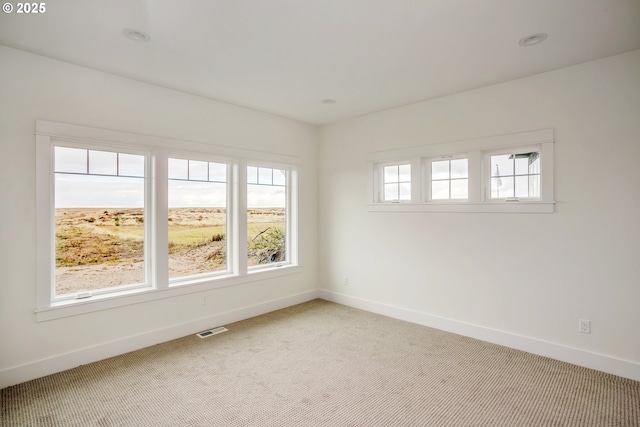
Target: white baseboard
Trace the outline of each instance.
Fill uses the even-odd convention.
[[[640,382],[640,364],[634,362],[542,340],[476,325],[387,304],[346,295],[327,290],[319,290],[318,294],[320,298],[333,302],[394,318],[500,345],[547,357],[580,366],[635,380]]]
[[[318,290],[313,290],[302,293],[214,315],[169,327],[140,334],[55,356],[29,363],[0,370],[0,389],[79,366],[172,340],[218,326],[236,322],[318,298]]]

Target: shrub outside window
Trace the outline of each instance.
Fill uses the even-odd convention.
[[[287,189],[288,175],[286,170],[282,169],[266,167],[247,166],[247,262],[249,267],[261,266],[284,263],[288,261],[287,239],[288,219],[288,193]]]

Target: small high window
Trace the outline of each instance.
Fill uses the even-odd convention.
[[[511,198],[520,199],[532,199],[540,197],[540,152],[515,153],[494,155],[490,156],[490,166],[491,174],[490,195],[491,199],[507,199]]]
[[[387,165],[383,167],[383,201],[387,202],[402,201],[407,201],[411,200],[411,164],[395,164],[393,165]]]
[[[397,212],[472,212],[551,213],[554,209],[554,133],[552,128],[518,133],[441,143],[373,153],[368,156],[370,174],[367,191],[370,211]]]
[[[468,162],[466,158],[456,159],[431,161],[431,199],[435,200],[468,199]]]

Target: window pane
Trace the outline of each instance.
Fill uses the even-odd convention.
[[[450,176],[449,171],[449,160],[445,160],[443,161],[436,161],[432,162],[431,175],[431,179],[434,180],[445,179],[449,179]]]
[[[465,157],[465,159],[461,159],[451,160],[451,179],[460,178],[468,178],[468,161]]]
[[[399,194],[399,190],[398,185],[399,184],[396,183],[392,184],[385,184],[384,189],[384,201],[389,201],[398,200]]]
[[[410,164],[405,164],[403,165],[399,165],[399,182],[410,182],[411,180],[411,168]]]
[[[524,175],[529,173],[529,155],[524,154],[526,155],[516,155],[515,162],[515,174],[518,175]]]
[[[222,163],[217,163],[209,162],[209,180],[219,182],[227,182],[227,165]]]
[[[515,176],[515,197],[521,198],[525,198],[529,197],[529,176]]]
[[[451,199],[468,199],[468,179],[457,179],[451,181]]]
[[[168,207],[169,277],[174,278],[227,270],[227,214],[226,206],[227,196],[227,185],[223,182],[206,182],[208,162],[189,160],[189,180],[180,180],[168,179]],[[216,164],[218,171],[226,168],[225,164]],[[173,163],[183,167],[183,161]]]
[[[170,158],[168,161],[168,175],[169,179],[181,179],[185,180],[188,179],[188,161],[184,159],[176,159]]]
[[[55,294],[59,296],[86,291],[95,291],[115,288],[123,285],[140,284],[145,283],[144,254],[144,178],[136,178],[109,176],[75,175],[55,173],[55,235],[56,239],[55,282]]]
[[[505,155],[491,156],[491,177],[514,175],[513,160],[508,158],[511,156],[508,154]]]
[[[503,177],[496,177],[491,179],[491,198],[503,198],[514,197],[513,176],[509,177]]]
[[[286,183],[286,174],[285,170],[275,169],[273,171],[273,184],[276,185],[285,185]]]
[[[432,181],[432,199],[434,200],[449,199],[449,180],[445,180],[441,181]]]
[[[400,183],[399,186],[400,195],[399,199],[402,200],[411,200],[411,183]]]
[[[208,162],[200,161],[189,160],[188,165],[189,163],[189,180],[204,181],[208,181]]]
[[[384,183],[391,183],[398,182],[399,176],[399,172],[398,167],[399,166],[396,165],[392,166],[385,166],[384,169]]]
[[[129,176],[144,177],[144,156],[140,155],[135,155],[129,154],[119,153],[119,175]]]
[[[80,149],[61,147],[55,147],[55,172],[80,173],[87,174],[87,149]]]
[[[250,184],[257,184],[258,182],[258,168],[249,166],[247,169],[247,182]]]
[[[533,152],[533,156],[530,160],[529,171],[530,174],[539,174],[540,172],[540,156],[538,152],[534,153]]]
[[[247,245],[248,257],[247,262],[249,266],[254,266],[287,261],[286,233],[287,200],[286,187],[278,185],[258,185],[248,184],[247,189]],[[271,172],[271,168],[260,168],[260,172],[264,169]]]
[[[259,167],[258,170],[258,183],[261,184],[267,185],[271,185],[273,184],[272,180],[272,176],[273,170],[270,168],[263,168]]]
[[[529,197],[534,198],[539,198],[540,196],[540,176],[538,175],[530,175],[529,178]]]
[[[117,153],[113,152],[109,152],[89,150],[89,174],[117,175],[118,166]]]

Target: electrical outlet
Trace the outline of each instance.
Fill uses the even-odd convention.
[[[207,298],[206,296],[202,296],[201,301],[202,305],[206,305],[207,303]]]
[[[343,284],[344,286],[348,286],[348,278],[349,277],[345,276],[343,278]]]
[[[590,321],[585,319],[579,319],[579,332],[581,333],[590,334]]]

